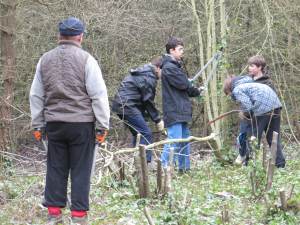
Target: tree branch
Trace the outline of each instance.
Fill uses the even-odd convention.
[[[197,137],[191,136],[187,138],[183,139],[169,139],[156,142],[145,146],[145,149],[148,150],[165,144],[178,143],[190,142],[192,141],[205,142],[210,140],[214,140],[216,136],[213,132],[209,136],[205,137]],[[115,155],[128,153],[132,153],[138,151],[139,148],[137,147],[133,147],[135,148],[125,148],[117,151],[113,153]]]

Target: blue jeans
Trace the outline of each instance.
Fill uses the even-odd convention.
[[[135,146],[136,144],[136,140],[138,132],[139,134],[140,132],[141,136],[140,144],[147,145],[152,143],[152,132],[150,128],[148,127],[147,123],[142,115],[143,114],[136,114],[134,115],[118,115],[120,119],[122,119],[126,125],[129,129],[133,136],[132,142],[132,146]],[[147,150],[146,153],[147,162],[151,162],[152,156],[152,152],[151,150]]]
[[[163,150],[161,157],[161,159],[163,167],[167,167],[169,163],[169,160],[170,148],[174,148],[174,163],[176,164],[178,160],[178,166],[180,170],[189,170],[190,168],[190,143],[186,142],[187,143],[179,143],[165,144]],[[188,124],[185,122],[181,123],[177,123],[173,124],[167,128],[168,139],[174,139],[187,138],[190,136],[190,132],[188,128]]]
[[[249,156],[251,149],[247,138],[249,133],[251,133],[251,129],[252,129],[251,125],[251,121],[245,120],[244,119],[240,121],[240,132],[237,138],[237,142],[239,147],[239,152],[240,156],[245,157],[243,156],[249,157]]]

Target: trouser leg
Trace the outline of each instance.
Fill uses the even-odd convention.
[[[276,166],[280,167],[284,167],[285,165],[285,159],[283,155],[282,150],[280,139],[280,113],[279,111],[279,115],[268,114],[256,117],[257,123],[257,129],[255,129],[258,138],[258,142],[260,143],[263,130],[266,134],[266,138],[269,145],[269,147],[271,147],[273,134],[273,131],[276,131],[279,135],[277,143],[277,151],[276,162]]]
[[[284,167],[285,165],[285,158],[282,151],[282,148],[280,134],[280,111],[279,109],[274,111],[274,115],[273,113],[270,117],[270,121],[269,125],[265,131],[266,133],[267,143],[268,141],[269,146],[271,146],[273,137],[273,131],[277,132],[278,134],[277,147],[276,162],[276,166],[279,167]]]
[[[181,160],[180,158],[179,151],[180,145],[177,143],[173,143],[171,144],[165,144],[161,155],[161,159],[163,167],[167,167],[169,164],[169,160],[170,150],[171,148],[174,150],[174,154],[178,160],[179,164],[180,164],[179,160]],[[169,139],[173,139],[182,138],[182,127],[181,123],[177,123],[167,127],[168,140]]]
[[[179,167],[180,169],[189,170],[190,168],[190,143],[188,142],[181,144],[181,154],[183,162],[181,166],[179,163]],[[182,138],[184,139],[189,137],[190,136],[190,132],[187,123],[182,123]]]
[[[46,129],[48,140],[47,165],[46,179],[45,194],[45,200],[43,204],[47,207],[51,206],[60,207],[65,207],[66,204],[67,188],[69,169],[69,162],[68,145],[66,137],[64,135],[64,131],[65,127],[64,123],[47,123]]]
[[[91,170],[93,162],[95,147],[95,138],[94,123],[72,123],[69,128],[69,133],[70,137],[69,142],[70,162],[71,172],[71,200],[72,204],[71,206],[71,210],[81,211],[85,211],[89,210],[89,196],[90,188]]]
[[[123,118],[126,124],[129,128],[133,136],[133,140],[132,143],[134,147],[136,143],[136,138],[138,133],[142,134],[141,135],[141,137],[140,144],[147,145],[152,143],[152,132],[144,118],[141,114],[138,114],[134,115],[124,115]],[[146,153],[147,162],[151,162],[152,156],[152,150],[147,150]]]
[[[260,144],[261,138],[266,126],[268,126],[270,119],[267,115],[263,115],[261,116],[257,116],[253,118],[252,123],[253,121],[252,126],[253,124],[252,136],[255,136],[258,140],[258,144]]]
[[[46,178],[45,199],[44,206],[51,206],[64,207],[66,203],[67,185],[69,172],[71,169],[71,210],[81,210],[85,211],[89,209],[90,176],[93,158],[95,141],[94,127],[94,123],[73,123],[53,122],[47,124],[46,130],[48,138],[47,174]]]
[[[240,132],[237,139],[239,146],[239,152],[240,156],[245,157],[243,156],[247,156],[249,157],[250,150],[249,147],[248,139],[248,135],[247,135],[251,129],[251,122],[245,119],[244,119],[240,121]]]

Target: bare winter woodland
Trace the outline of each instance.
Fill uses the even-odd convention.
[[[99,61],[108,90],[110,99],[114,96],[117,87],[130,68],[146,63],[153,57],[165,53],[164,45],[169,36],[182,37],[185,43],[185,66],[189,75],[193,76],[217,50],[223,47],[224,53],[215,75],[209,86],[208,91],[202,101],[193,101],[193,116],[192,131],[194,136],[203,137],[213,133],[217,134],[216,141],[212,146],[197,144],[194,161],[196,165],[206,150],[217,152],[216,157],[225,161],[232,162],[232,148],[237,132],[237,115],[231,115],[210,125],[207,123],[221,114],[236,108],[222,93],[222,82],[228,74],[245,74],[247,60],[251,55],[261,54],[266,58],[270,73],[283,104],[282,117],[282,135],[286,149],[293,148],[287,158],[299,161],[299,155],[294,153],[299,150],[300,130],[300,13],[300,0],[126,0],[0,0],[0,110],[0,167],[4,171],[11,166],[16,174],[29,176],[34,175],[43,177],[44,165],[44,156],[40,146],[33,141],[30,125],[30,116],[28,96],[36,65],[40,56],[57,45],[57,25],[60,20],[69,16],[76,16],[85,22],[87,29],[82,46]],[[128,132],[116,116],[112,114],[110,134],[108,140],[108,151],[115,151],[127,147],[130,141]],[[4,188],[0,185],[0,207],[10,198],[2,193]],[[299,182],[299,164],[295,163],[295,170],[291,170]],[[160,84],[155,102],[161,106]],[[212,68],[208,67],[204,77],[196,82],[204,82]],[[246,220],[238,220],[237,224],[264,224],[256,222],[250,223]],[[128,162],[132,159],[125,154],[119,160]],[[7,171],[0,175],[0,182],[8,176]],[[34,183],[35,189],[42,190],[39,183]],[[195,224],[191,222],[179,222],[173,224]],[[156,140],[163,139],[163,136],[156,135]],[[209,213],[201,215],[209,217]],[[29,193],[24,192],[24,198]],[[106,157],[111,158],[107,152]]]

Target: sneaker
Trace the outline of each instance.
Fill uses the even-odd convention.
[[[71,224],[74,225],[88,225],[88,216],[85,216],[81,217],[71,217]]]
[[[285,168],[285,163],[280,163],[282,164],[276,164],[276,166],[278,169],[283,168]]]
[[[245,161],[246,160],[246,156],[244,156],[238,155],[238,156],[235,161],[234,164],[239,165],[243,165],[243,164]]]
[[[62,214],[58,215],[48,215],[47,221],[46,225],[57,225],[62,224],[63,220],[62,219]]]
[[[178,172],[179,175],[183,175],[185,171],[183,170],[185,169],[179,169]]]
[[[188,167],[185,171],[186,174],[190,174],[191,173],[191,169],[189,168]]]

